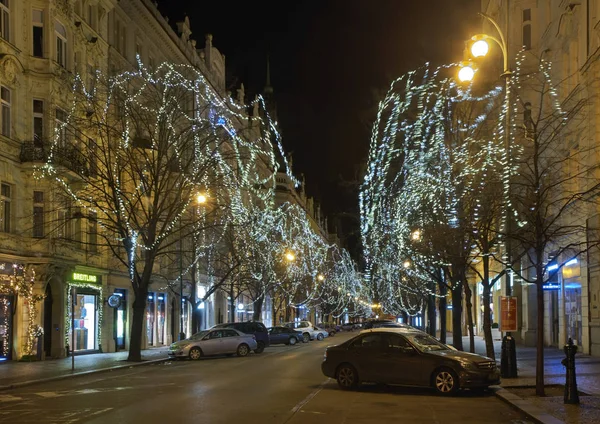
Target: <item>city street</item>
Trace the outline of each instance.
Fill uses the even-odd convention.
[[[428,390],[407,388],[389,388],[381,386],[366,386],[355,392],[345,392],[338,389],[336,382],[323,376],[319,368],[326,345],[339,343],[356,333],[337,335],[333,338],[292,346],[272,346],[259,356],[254,354],[245,358],[231,357],[208,359],[197,361],[176,361],[69,379],[0,393],[0,422],[39,423],[163,423],[167,422],[222,423],[354,423],[391,422],[432,423],[528,423],[526,417],[498,399],[491,393],[481,396],[466,392],[451,398],[441,397]]]

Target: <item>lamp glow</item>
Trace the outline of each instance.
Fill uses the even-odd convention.
[[[287,252],[285,255],[286,260],[290,262],[293,262],[296,258],[293,252]]]
[[[467,82],[472,81],[473,77],[474,77],[475,71],[471,66],[465,66],[460,69],[458,73],[458,77],[459,81],[463,82]]]
[[[320,274],[317,277],[318,281],[324,281],[325,279],[324,275]]]
[[[207,202],[207,196],[205,194],[201,193],[199,193],[196,199],[198,204],[203,204]]]
[[[489,50],[489,45],[486,40],[481,39],[476,41],[471,45],[471,53],[475,58],[479,57],[483,57],[486,56]]]

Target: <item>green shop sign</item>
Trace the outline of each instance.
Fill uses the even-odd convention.
[[[77,282],[98,283],[99,281],[99,277],[95,275],[80,273],[74,272],[72,276],[72,281]]]

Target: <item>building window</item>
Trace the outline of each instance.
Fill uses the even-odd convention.
[[[81,207],[73,207],[72,210],[73,213],[71,217],[72,226],[72,238],[74,242],[80,243],[82,242],[81,225],[81,220],[83,216],[81,209]]]
[[[90,211],[88,215],[88,236],[89,252],[97,252],[98,242],[98,230],[97,217],[97,213]]]
[[[95,90],[96,78],[96,69],[94,65],[88,63],[87,68],[87,85],[86,90],[89,95],[93,94]]]
[[[44,57],[43,50],[43,34],[44,30],[43,19],[43,11],[34,9],[32,14],[33,36],[33,47],[32,45],[33,56],[42,58]]]
[[[43,238],[45,234],[44,229],[44,192],[40,191],[33,191],[33,238]]]
[[[1,116],[1,130],[3,136],[10,137],[11,133],[11,92],[8,88],[4,87],[0,87]]]
[[[0,37],[10,42],[10,0],[0,0]]]
[[[58,144],[61,147],[65,147],[67,143],[67,137],[66,116],[66,112],[61,109],[57,108],[56,110],[55,123],[55,134],[57,138]]]
[[[65,239],[70,239],[72,234],[71,227],[70,219],[71,211],[71,203],[70,199],[65,199],[64,207],[60,208],[58,211],[58,220],[57,237]]]
[[[44,121],[44,103],[42,100],[34,99],[33,102],[33,133],[34,145],[37,147],[42,147],[43,143]]]
[[[531,17],[531,9],[524,9],[522,15],[522,43],[524,50],[531,50],[532,40]]]
[[[58,22],[55,23],[56,47],[56,60],[58,64],[64,68],[66,68],[67,64],[67,37],[66,30],[64,26]]]
[[[11,231],[11,214],[12,210],[11,206],[12,202],[11,193],[11,186],[8,184],[2,183],[0,189],[0,199],[2,202],[2,209],[1,216],[0,231],[8,233]]]

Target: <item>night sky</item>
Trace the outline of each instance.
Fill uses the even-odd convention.
[[[278,118],[286,150],[293,153],[294,174],[305,174],[307,193],[321,203],[323,210],[342,232],[351,247],[356,245],[358,183],[367,157],[371,125],[375,118],[378,104],[392,80],[428,61],[437,64],[462,60],[464,41],[482,25],[477,13],[481,5],[481,0],[266,0],[252,1],[160,0],[159,9],[173,24],[187,14],[190,19],[194,38],[200,48],[204,46],[204,34],[213,33],[213,43],[226,57],[228,87],[234,94],[240,83],[244,83],[248,100],[263,89],[265,82],[267,55],[271,65],[271,80],[278,108]]]

